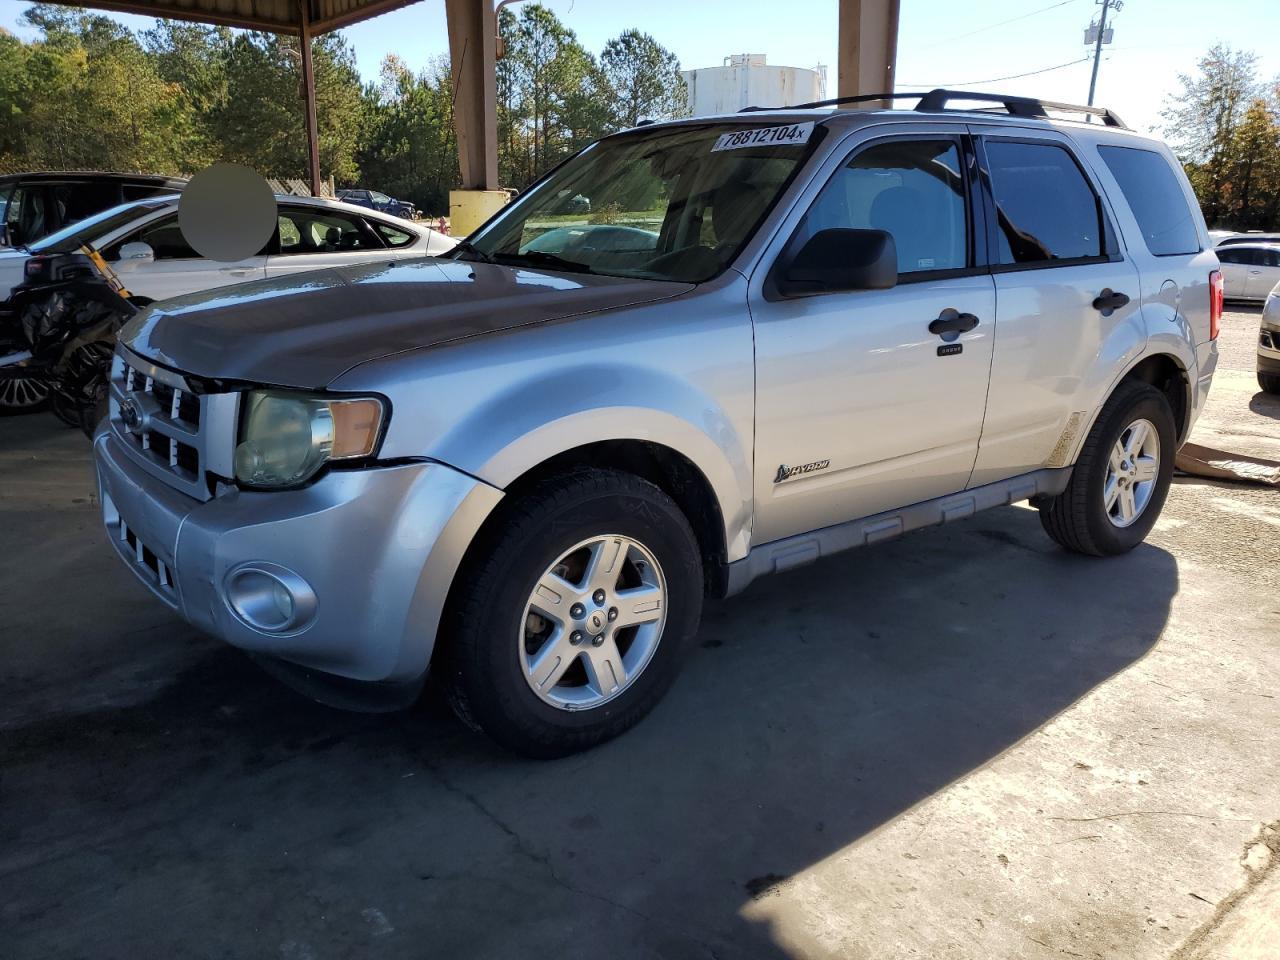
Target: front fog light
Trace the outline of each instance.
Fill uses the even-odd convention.
[[[237,567],[225,579],[224,592],[227,604],[238,619],[257,630],[270,633],[295,632],[310,623],[317,609],[317,599],[310,585],[299,575],[277,564],[254,562]]]

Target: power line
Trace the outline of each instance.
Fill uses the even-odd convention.
[[[1021,15],[984,26],[969,32],[917,48],[915,49],[924,50],[947,44],[952,44],[958,40],[967,38],[992,29],[1029,18],[1069,4],[1077,2],[1077,0],[1061,0],[1050,5]]]
[[[1049,67],[1024,73],[974,81],[925,84],[910,83],[905,81],[898,81],[894,86],[905,87],[933,88],[937,87],[950,88],[991,83],[1033,76],[1054,71],[1089,61],[1092,55]]]

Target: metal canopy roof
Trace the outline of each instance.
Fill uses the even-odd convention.
[[[249,29],[300,35],[305,25],[313,35],[329,32],[377,15],[412,4],[418,0],[52,0],[56,3],[148,16],[183,19]]]

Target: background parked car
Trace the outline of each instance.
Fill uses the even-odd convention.
[[[187,182],[185,178],[133,174],[78,172],[48,172],[44,173],[23,173],[0,176],[0,245],[15,247],[31,244],[64,227],[119,204],[167,193],[180,192]]]
[[[1216,252],[1220,262],[1224,283],[1226,299],[1263,301],[1280,280],[1280,245],[1255,242],[1217,246]]]
[[[1280,244],[1280,233],[1265,233],[1258,231],[1254,232],[1230,234],[1216,241],[1216,246],[1231,246],[1241,244],[1255,244],[1259,243]]]
[[[167,196],[121,205],[57,232],[21,250],[0,251],[0,299],[8,299],[11,289],[22,280],[26,262],[32,255],[69,253],[86,244],[101,252],[134,295],[149,300],[159,300],[220,286],[333,266],[379,260],[438,255],[450,250],[458,242],[429,228],[341,202],[318,198],[278,197],[278,227],[266,247],[254,256],[231,264],[203,259],[186,243],[178,224],[178,196]]]
[[[350,203],[411,220],[417,218],[417,210],[411,202],[395,199],[384,193],[363,189],[338,190],[338,199]]]

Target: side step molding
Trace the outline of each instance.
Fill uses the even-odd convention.
[[[953,522],[987,509],[1010,504],[1038,496],[1056,496],[1064,491],[1072,475],[1072,467],[1043,469],[936,499],[768,543],[752,549],[747,557],[728,565],[727,597],[739,593],[758,577],[799,567],[836,553],[893,539],[913,530]]]

